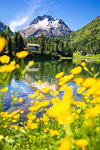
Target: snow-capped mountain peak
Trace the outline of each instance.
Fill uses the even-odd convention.
[[[21,30],[20,31],[21,34],[27,38],[27,37],[34,36],[38,36],[42,33],[46,36],[57,36],[66,34],[71,32],[71,31],[65,23],[60,19],[53,18],[52,16],[45,15],[43,16],[39,16],[32,21],[28,26]]]

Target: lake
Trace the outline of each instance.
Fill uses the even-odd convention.
[[[20,104],[16,103],[13,108],[14,110],[16,106],[18,108],[24,109],[24,105],[27,107],[31,106],[31,102],[30,104],[31,99],[26,95],[34,93],[34,89],[35,91],[37,87],[34,87],[34,88],[31,86],[30,85],[35,82],[36,84],[38,80],[40,80],[44,83],[51,84],[57,84],[58,79],[55,79],[55,75],[60,72],[64,72],[66,74],[64,75],[70,74],[70,69],[74,68],[74,67],[79,65],[82,61],[83,60],[69,59],[70,60],[54,61],[35,61],[34,67],[33,65],[26,73],[23,78],[24,79],[20,81],[17,73],[13,74],[12,78],[8,86],[8,90],[5,94],[4,100],[4,108],[6,112],[9,109],[12,102],[12,98],[11,95],[14,96],[15,97],[17,96],[18,98],[21,97],[23,98],[23,102]],[[100,72],[100,61],[90,60],[85,60],[88,68],[91,69],[92,66],[96,72]],[[76,92],[77,86],[72,82],[68,82],[70,83],[68,84],[73,86],[73,90],[74,98],[77,100],[81,99],[81,95],[77,94]],[[76,76],[80,77],[78,76],[85,77],[89,77],[90,75],[83,70],[79,75]],[[53,97],[50,95],[44,95],[48,98],[46,99],[50,99]],[[60,92],[58,96],[61,98],[63,94],[63,92]],[[11,94],[11,90],[13,90],[13,93]],[[100,78],[100,75],[99,76]]]

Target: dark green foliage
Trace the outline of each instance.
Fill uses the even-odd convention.
[[[11,37],[7,37],[6,49],[10,55],[11,57],[13,50],[13,45]]]
[[[98,16],[98,17],[93,20],[93,21],[86,25],[81,29],[66,35],[67,36],[59,37],[57,38],[64,40],[62,41],[66,41],[70,44],[68,45],[72,44],[73,48],[73,50],[78,52],[83,55],[90,54],[100,54],[100,16]]]
[[[43,34],[42,33],[38,40],[40,46],[40,50],[41,54],[44,54],[45,48],[46,50],[45,45],[45,38]]]
[[[15,32],[14,37],[13,35],[13,39],[14,49],[15,53],[20,51],[24,50],[25,45],[24,44],[24,40],[22,36],[19,32]]]
[[[37,37],[31,37],[27,39],[27,42],[30,43],[39,44],[40,46],[39,50],[43,56],[43,54],[50,54],[51,56],[54,55],[59,55],[67,57],[72,57],[73,54],[71,53],[73,52],[72,49],[70,53],[70,46],[69,44],[64,42],[60,39],[57,37],[44,37],[44,36],[42,33],[41,36]]]

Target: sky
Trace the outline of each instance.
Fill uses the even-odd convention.
[[[0,21],[2,22],[11,28],[12,31],[17,31],[27,26],[32,20],[38,16],[49,15],[53,16],[55,18],[61,19],[67,24],[69,28],[75,31],[82,28],[82,27],[90,22],[98,16],[100,16],[100,0],[0,0]]]

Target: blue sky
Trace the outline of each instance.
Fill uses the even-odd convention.
[[[27,26],[34,18],[40,15],[44,15],[45,14],[53,16],[54,18],[58,18],[63,20],[72,30],[77,30],[81,28],[85,25],[87,24],[95,18],[95,17],[100,16],[100,0],[0,0],[0,21],[1,21],[7,25],[9,25],[13,31],[17,31],[22,28]]]

